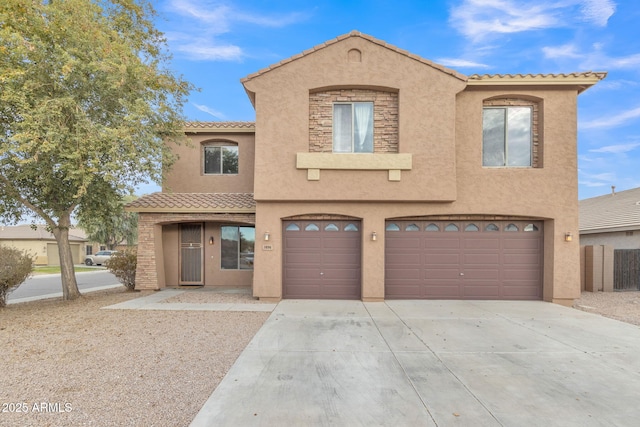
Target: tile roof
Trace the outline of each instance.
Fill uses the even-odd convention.
[[[253,193],[169,193],[158,192],[143,196],[132,202],[126,204],[126,210],[136,212],[153,212],[164,213],[179,212],[183,213],[188,212],[255,212],[255,201],[253,197]]]
[[[510,85],[522,84],[575,85],[581,87],[580,92],[595,84],[606,77],[607,72],[598,72],[588,71],[586,72],[563,73],[555,74],[484,74],[482,75],[476,74],[469,76],[467,84],[471,86],[484,85],[495,85],[499,84]]]
[[[582,200],[579,203],[579,229],[581,234],[590,234],[611,231],[640,230],[640,188],[628,190]]]
[[[201,121],[190,121],[185,123],[184,127],[185,133],[204,132],[255,132],[255,122],[243,121],[209,121],[205,122]]]
[[[302,52],[256,72],[247,76],[240,81],[244,83],[250,80],[293,61],[304,57],[314,52],[325,48],[329,46],[351,37],[356,37],[361,38],[378,45],[387,48],[400,54],[420,62],[431,67],[439,70],[463,81],[467,81],[467,76],[456,71],[445,67],[407,51],[355,30],[327,41]]]
[[[46,230],[46,226],[42,224],[38,224],[34,230],[30,225],[6,226],[0,226],[0,240],[48,240],[55,241],[54,235],[50,232]],[[88,241],[84,230],[77,228],[72,228],[69,232],[69,240],[73,242],[84,242]]]

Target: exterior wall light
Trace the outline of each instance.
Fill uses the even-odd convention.
[[[377,241],[377,234],[374,230],[371,234],[371,240],[373,241]]]
[[[270,234],[267,230],[264,234],[264,241],[269,241],[270,239]]]
[[[571,242],[573,237],[571,232],[566,232],[564,238],[565,238],[565,242]]]
[[[214,243],[214,238],[212,235],[209,239],[209,245],[213,245]]]

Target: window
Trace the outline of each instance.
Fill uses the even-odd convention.
[[[212,146],[208,145],[204,147],[204,174],[238,174],[238,146]]]
[[[484,107],[483,112],[483,166],[498,167],[502,166],[517,167],[532,167],[532,106],[510,106],[508,107]]]
[[[389,223],[386,227],[386,231],[400,231],[400,228],[397,224],[393,223]]]
[[[373,153],[373,102],[354,102],[352,103],[335,103],[333,107],[333,153]]]
[[[255,231],[254,227],[224,226],[221,229],[221,269],[244,270],[249,270],[253,269],[255,238]]]
[[[88,245],[86,247],[86,255],[92,255],[93,251],[93,247]]]

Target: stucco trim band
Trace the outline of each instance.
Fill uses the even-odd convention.
[[[412,170],[412,154],[404,153],[393,154],[391,153],[380,154],[370,153],[346,153],[342,154],[328,153],[297,153],[296,169],[308,169],[308,180],[312,181],[316,181],[320,179],[320,170],[385,170],[389,171],[389,181],[400,181],[401,177],[401,170]]]

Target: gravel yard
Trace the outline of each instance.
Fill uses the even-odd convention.
[[[184,426],[188,425],[245,347],[267,318],[270,313],[248,312],[126,310],[103,310],[99,308],[144,296],[151,292],[126,292],[123,288],[87,294],[79,301],[65,302],[57,299],[10,305],[0,311],[0,370],[0,426],[140,426]],[[640,292],[618,293],[584,293],[573,307],[640,326]],[[201,289],[172,297],[164,302],[201,303],[258,303],[246,292],[233,291],[217,292]]]
[[[185,311],[99,310],[103,307],[149,294],[145,292],[132,293],[119,289],[86,294],[80,301],[64,302],[58,299],[10,305],[0,310],[0,426],[185,426],[189,424],[239,355],[266,319],[270,313],[237,312]]]
[[[627,291],[625,292],[597,292],[593,293],[589,292],[583,292],[580,299],[574,301],[574,307],[581,310],[602,315],[614,319],[640,326],[640,291]]]

